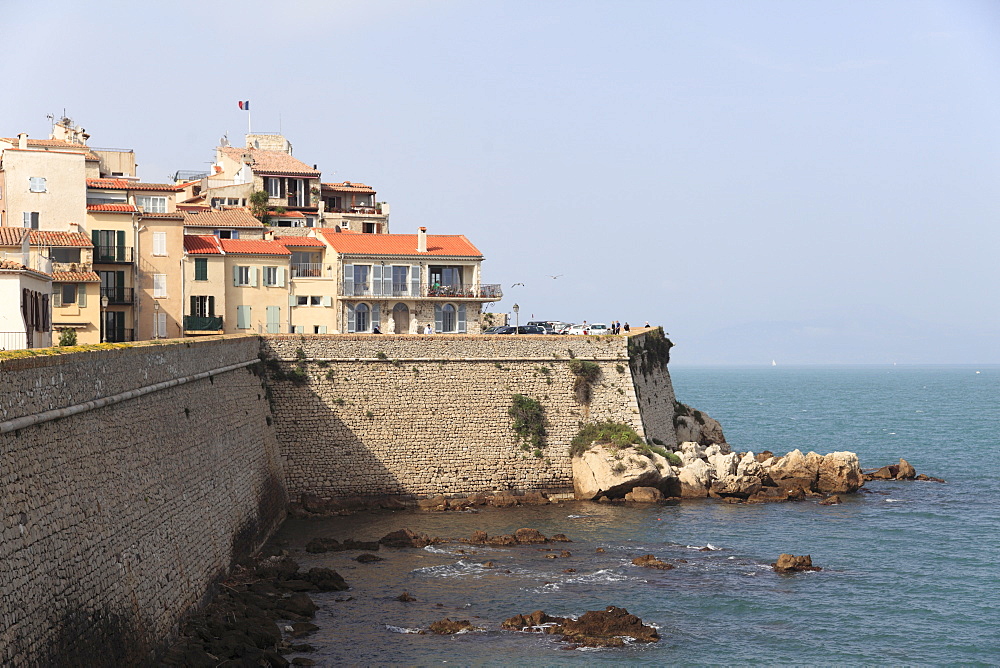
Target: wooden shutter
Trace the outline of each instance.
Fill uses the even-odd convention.
[[[208,296],[208,317],[215,317],[215,296]]]
[[[383,265],[377,264],[372,265],[371,288],[371,295],[382,295],[382,275]]]
[[[237,308],[237,329],[248,329],[250,325],[249,323],[250,319],[250,307],[245,305],[239,305]]]
[[[380,307],[378,303],[373,303],[371,307],[371,323],[372,331],[376,327],[380,327]]]
[[[354,292],[354,268],[353,264],[344,264],[343,287],[343,294],[347,296],[353,296]]]
[[[197,296],[190,296],[190,307],[189,314],[192,316],[198,316],[197,307]]]
[[[167,296],[166,291],[166,274],[154,274],[153,279],[153,298],[162,298]]]
[[[325,325],[321,325],[320,327],[319,325],[318,333],[321,334],[326,334],[327,332],[327,326]]]
[[[76,285],[77,289],[77,306],[84,309],[87,305],[87,300],[86,285],[88,285],[84,283],[80,283]]]
[[[239,266],[234,266],[233,269],[233,285],[238,287],[239,283]]]
[[[420,273],[421,269],[419,265],[411,265],[411,296],[420,297]]]
[[[457,331],[460,333],[466,333],[467,329],[466,320],[466,304],[462,303],[458,305],[458,327]]]
[[[167,314],[162,312],[154,314],[156,319],[155,327],[158,338],[167,338],[167,327],[166,322]]]
[[[284,287],[286,279],[286,269],[282,267],[277,267],[277,287]]]
[[[443,310],[441,304],[435,304],[434,308],[435,316],[435,324],[434,328],[436,333],[439,333],[443,331]]]
[[[125,261],[125,231],[116,231],[116,257],[117,261]]]
[[[385,266],[383,273],[383,295],[390,296],[393,294],[393,267],[389,266]]]
[[[324,307],[328,307],[332,306],[332,297],[328,295],[324,295],[322,299],[322,304]]]
[[[347,329],[348,333],[355,333],[355,306],[352,304],[347,304]]]
[[[62,288],[61,284],[54,284],[54,290],[52,294],[52,304],[53,308],[62,307]]]
[[[266,308],[267,326],[267,333],[278,333],[280,325],[280,307],[276,306],[269,306]]]
[[[249,285],[252,287],[257,287],[257,267],[249,267]]]

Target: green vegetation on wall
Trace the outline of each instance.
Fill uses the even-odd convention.
[[[507,412],[513,420],[512,428],[521,441],[523,450],[533,449],[536,457],[541,457],[541,448],[545,447],[546,433],[544,408],[536,399],[520,394],[513,394],[512,399],[512,404]]]
[[[670,361],[670,351],[674,344],[665,336],[661,327],[650,331],[640,338],[644,343],[639,343],[640,337],[633,337],[628,340],[628,352],[632,368],[641,372],[644,377],[656,369],[665,369]]]
[[[578,402],[584,404],[589,404],[591,399],[592,391],[592,386],[597,380],[601,374],[600,366],[595,362],[573,359],[569,363],[569,369],[575,375],[574,388]]]

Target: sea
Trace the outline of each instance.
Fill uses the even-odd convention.
[[[920,472],[947,482],[891,481],[865,483],[864,492],[844,496],[842,505],[820,506],[815,501],[741,506],[701,499],[670,506],[616,506],[578,502],[475,512],[381,511],[329,518],[288,520],[273,540],[305,567],[332,566],[352,585],[350,591],[316,594],[318,631],[303,640],[316,648],[306,655],[320,665],[509,665],[514,666],[649,665],[1000,666],[1000,366],[779,367],[672,368],[677,398],[719,419],[733,451],[854,451],[866,470],[906,459]],[[625,608],[659,630],[660,642],[612,649],[569,648],[554,636],[501,630],[504,618],[537,610],[560,616],[576,616],[611,605]],[[418,549],[379,550],[382,561],[365,565],[354,560],[358,552],[307,554],[303,546],[314,537],[372,540],[402,527],[444,538],[468,537],[477,529],[495,536],[528,526],[548,535],[564,533],[572,543],[495,548],[449,543]],[[810,555],[819,572],[777,574],[769,567],[781,553]],[[418,633],[443,618],[470,621],[478,630],[449,637]],[[631,565],[632,558],[647,554],[677,564],[674,570],[658,571]],[[406,603],[395,599],[405,591],[417,600]]]

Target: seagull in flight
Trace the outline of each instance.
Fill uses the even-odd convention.
[[[512,285],[511,288],[518,286],[524,286],[526,285],[522,282],[519,282]]]
[[[549,275],[547,276],[553,279],[556,279],[563,276],[562,274],[558,275]]]

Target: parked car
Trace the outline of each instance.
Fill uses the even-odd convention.
[[[483,334],[494,334],[498,332],[496,331],[502,328],[502,326],[493,326],[486,328],[483,332]]]
[[[590,325],[590,329],[589,333],[593,335],[601,335],[610,333],[610,330],[606,324],[600,323],[593,323]]]
[[[567,331],[568,334],[573,335],[584,335],[589,333],[589,325],[581,324],[575,324],[570,327]]]
[[[545,330],[541,326],[527,325],[518,327],[508,326],[499,328],[494,334],[545,334]]]

